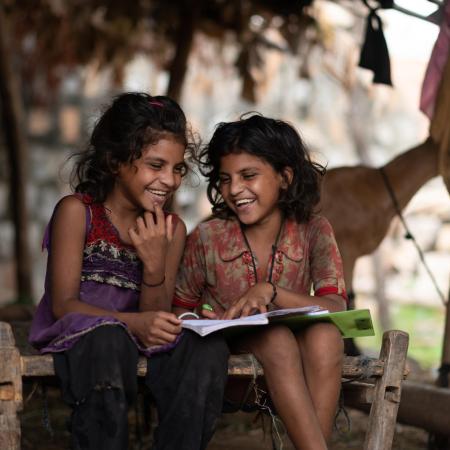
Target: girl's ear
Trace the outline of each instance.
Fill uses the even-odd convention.
[[[294,174],[293,170],[291,167],[287,166],[282,170],[282,181],[281,188],[283,189],[287,189],[292,182]]]
[[[108,168],[114,176],[117,176],[119,172],[120,166],[120,165],[117,161],[113,159],[109,153],[106,156],[106,163]]]

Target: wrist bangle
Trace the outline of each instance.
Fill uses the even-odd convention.
[[[165,280],[165,274],[163,278],[159,283],[154,284],[150,284],[144,281],[144,279],[142,279],[142,284],[150,288],[158,287],[164,284]]]
[[[191,317],[191,316],[195,318],[195,319],[199,319],[200,317],[196,313],[190,312],[185,312],[178,316],[178,319],[184,319],[186,317]]]
[[[268,281],[268,282],[272,287],[273,290],[271,298],[269,303],[273,303],[275,300],[277,296],[277,290],[276,286],[272,281]]]

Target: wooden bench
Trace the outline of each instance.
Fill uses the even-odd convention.
[[[402,386],[402,382],[406,375],[405,366],[408,343],[408,335],[404,332],[395,330],[384,333],[379,359],[363,357],[345,357],[342,374],[343,381],[344,400],[346,405],[370,408],[368,423],[364,446],[364,450],[387,450],[391,449]],[[29,323],[10,323],[0,322],[0,450],[20,450],[21,433],[19,412],[23,409],[22,381],[54,376],[52,355],[39,355],[27,342]],[[230,356],[228,374],[234,377],[253,377],[256,366],[256,376],[263,376],[263,370],[258,364],[255,366],[250,355]],[[142,358],[138,361],[137,376],[144,376],[146,371],[146,360]]]

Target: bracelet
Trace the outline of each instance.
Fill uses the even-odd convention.
[[[272,281],[268,281],[268,283],[272,286],[273,292],[272,291],[272,296],[269,303],[273,303],[275,300],[277,296],[277,290],[276,286]]]
[[[150,288],[158,287],[164,284],[165,280],[165,274],[161,282],[154,284],[150,284],[144,281],[144,279],[142,279],[142,284]]]
[[[178,319],[183,319],[183,318],[192,316],[193,317],[196,319],[200,319],[199,315],[193,312],[185,312],[178,316]]]

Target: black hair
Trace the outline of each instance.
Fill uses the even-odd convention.
[[[73,155],[76,159],[71,178],[71,184],[76,192],[89,194],[95,202],[103,202],[114,187],[114,182],[119,165],[132,162],[141,157],[143,149],[150,144],[156,143],[163,138],[173,139],[185,146],[188,151],[193,150],[192,134],[188,128],[185,115],[177,102],[166,96],[151,96],[145,93],[135,92],[129,92],[115,97],[96,123],[86,149],[79,153]]]
[[[220,193],[220,159],[224,156],[234,153],[248,153],[257,157],[270,164],[277,173],[284,174],[285,167],[290,167],[293,172],[293,177],[287,188],[281,191],[278,206],[286,217],[292,217],[298,222],[305,222],[309,220],[314,209],[320,199],[320,179],[325,173],[325,167],[311,160],[308,150],[298,132],[289,124],[283,121],[265,117],[254,113],[246,113],[238,121],[218,124],[208,145],[204,147],[199,156],[201,172],[208,179],[207,196],[212,205],[213,214],[223,218],[229,217],[234,214],[227,206]]]

